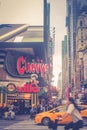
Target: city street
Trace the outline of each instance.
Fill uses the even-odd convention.
[[[0,130],[48,130],[50,129],[46,126],[44,126],[36,125],[33,119],[32,120],[28,118],[30,117],[27,115],[21,115],[23,116],[19,115],[21,116],[16,116],[16,119],[14,120],[0,120]],[[64,130],[64,127],[62,126],[58,126],[58,129],[60,130]],[[87,130],[87,127],[83,127],[85,128],[79,129],[82,130]]]
[[[36,0],[20,0],[22,1],[14,0],[0,0],[0,50],[0,130],[60,130],[64,130],[66,124],[71,123],[65,128],[67,129],[71,127],[76,130],[80,127],[84,127],[78,130],[87,130],[87,0]]]

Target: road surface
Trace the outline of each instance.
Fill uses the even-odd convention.
[[[17,115],[15,120],[0,120],[0,130],[48,130],[50,129],[46,126],[37,125],[32,118],[31,120],[27,114],[26,116],[24,115],[20,116],[22,115],[18,116]],[[64,127],[62,126],[58,126],[58,130],[64,130]],[[87,127],[83,127],[85,128],[79,129],[82,130],[87,130]]]

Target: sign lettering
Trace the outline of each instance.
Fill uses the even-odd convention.
[[[17,61],[17,70],[20,75],[22,75],[30,73],[35,73],[35,72],[39,74],[40,73],[41,73],[41,77],[44,77],[44,74],[47,73],[48,73],[49,69],[48,64],[40,63],[29,63],[24,56],[20,56]]]

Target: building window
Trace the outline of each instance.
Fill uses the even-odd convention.
[[[83,26],[83,23],[84,22],[80,21],[80,26]]]
[[[81,42],[83,42],[83,29],[81,29]]]
[[[83,42],[83,40],[80,41]]]
[[[5,103],[6,99],[6,95],[7,94],[3,93],[3,103]]]
[[[1,92],[0,94],[0,104],[1,102]]]

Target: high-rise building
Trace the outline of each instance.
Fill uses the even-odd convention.
[[[86,25],[87,19],[87,13],[85,12],[84,12],[78,17],[77,26],[77,33],[76,37],[77,41],[76,40],[77,45],[76,50],[77,50],[76,55],[77,53],[76,57],[77,55],[76,59],[77,63],[76,61],[76,75],[77,73],[76,78],[77,83],[76,81],[76,83],[79,89],[81,90],[81,89],[84,85],[84,89],[87,85],[87,23]]]
[[[68,79],[67,75],[68,77],[68,74],[67,65],[68,67],[67,62],[67,36],[65,34],[64,39],[62,42],[62,95],[65,96],[65,87],[66,89],[68,82],[67,84]],[[63,96],[63,98],[64,98],[64,97]]]
[[[65,1],[67,2],[67,12],[66,23],[67,29],[68,41],[67,39],[68,43],[68,69],[69,73],[68,74],[68,80],[69,78],[68,83],[72,88],[72,93],[75,86],[75,78],[76,72],[75,74],[76,70],[76,33],[77,29],[76,31],[77,25],[77,20],[79,15],[83,12],[87,10],[87,0],[69,0]]]
[[[59,87],[57,87],[59,94],[58,92],[58,97],[60,100],[63,96],[62,91],[63,93],[62,84],[62,73],[60,72],[58,76],[58,80],[57,85]]]

